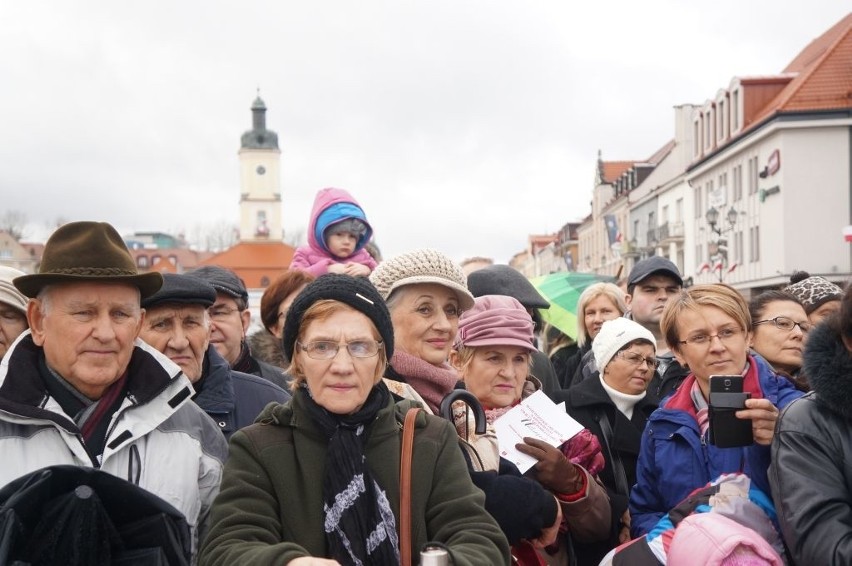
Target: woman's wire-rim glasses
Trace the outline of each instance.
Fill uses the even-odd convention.
[[[754,322],[754,326],[768,323],[772,323],[776,328],[786,331],[792,331],[797,325],[803,333],[807,333],[811,328],[811,324],[808,322],[797,322],[785,316],[778,316],[772,319],[768,319]]]
[[[329,360],[335,358],[339,351],[341,346],[345,346],[350,356],[354,358],[369,358],[377,355],[379,350],[382,346],[382,342],[373,340],[357,340],[341,344],[333,341],[315,341],[304,344],[297,341],[296,343],[310,358],[318,360]]]
[[[681,344],[688,344],[696,346],[709,346],[713,338],[718,338],[720,342],[725,343],[740,335],[744,330],[740,328],[723,328],[715,334],[698,334],[690,337],[685,340],[677,341]]]
[[[616,352],[617,356],[634,365],[638,366],[645,362],[650,369],[654,370],[658,367],[660,362],[657,358],[647,358],[637,353],[627,350]]]

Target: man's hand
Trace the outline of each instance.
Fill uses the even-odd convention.
[[[523,443],[516,444],[517,450],[534,458],[539,461],[530,469],[534,478],[546,488],[553,492],[563,494],[574,494],[582,487],[581,470],[567,459],[559,449],[535,438],[525,437]]]

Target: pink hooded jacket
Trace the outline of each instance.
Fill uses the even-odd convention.
[[[377,266],[376,262],[364,248],[372,235],[372,229],[367,221],[366,216],[354,197],[345,190],[336,188],[324,188],[317,192],[312,210],[308,233],[308,246],[300,246],[295,252],[289,268],[301,270],[315,276],[319,276],[328,272],[328,267],[334,263],[343,264],[352,262],[366,265],[371,271]],[[357,218],[367,226],[367,233],[360,238],[352,255],[346,258],[337,258],[329,252],[322,238],[323,231],[330,225],[351,218]]]

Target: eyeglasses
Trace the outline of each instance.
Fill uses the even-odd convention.
[[[208,311],[210,318],[216,321],[222,321],[226,320],[234,313],[239,311],[239,309],[225,306],[217,306],[209,309]]]
[[[725,328],[718,331],[717,334],[698,334],[690,337],[685,340],[677,341],[681,344],[688,344],[696,346],[709,346],[713,338],[718,338],[720,342],[725,343],[733,339],[745,331],[740,328]]]
[[[363,340],[361,341],[354,341],[343,344],[331,341],[316,341],[305,344],[298,342],[296,343],[310,358],[318,360],[329,360],[336,357],[341,346],[345,346],[349,354],[354,358],[369,358],[376,355],[382,345],[382,341],[375,341]]]
[[[779,316],[772,319],[763,320],[754,322],[754,326],[767,323],[771,323],[778,328],[785,331],[792,331],[795,326],[798,326],[803,333],[807,333],[812,327],[810,323],[806,322],[797,322],[787,317]]]
[[[641,365],[644,361],[648,366],[652,370],[657,368],[660,362],[657,358],[645,357],[637,353],[629,351],[621,351],[616,353],[616,355],[624,360],[637,366]]]

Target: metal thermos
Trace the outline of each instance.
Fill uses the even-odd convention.
[[[443,547],[435,545],[425,545],[420,554],[421,559],[420,562],[421,566],[450,566],[450,559],[448,551]]]

